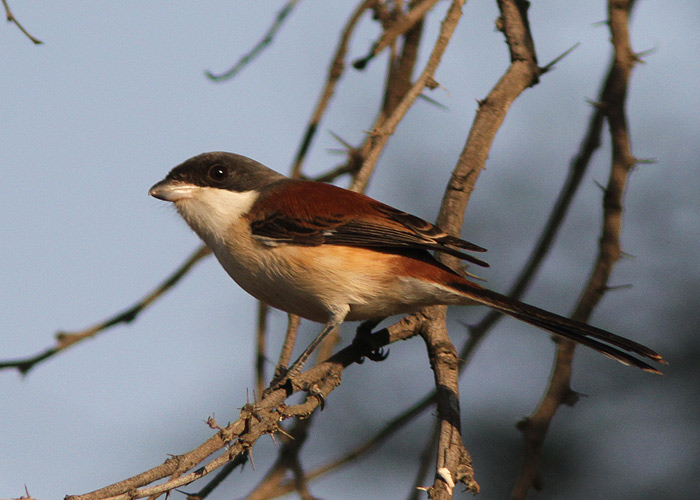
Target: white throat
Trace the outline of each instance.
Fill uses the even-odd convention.
[[[201,187],[193,191],[192,195],[174,202],[178,211],[188,224],[209,246],[213,248],[224,242],[227,230],[240,219],[242,215],[248,212],[260,194],[256,191],[250,191],[238,192],[208,187]]]

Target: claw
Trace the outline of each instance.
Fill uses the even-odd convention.
[[[378,362],[387,359],[390,351],[388,348],[385,352],[383,346],[377,349],[371,351],[365,356],[372,361]]]
[[[382,347],[377,348],[373,348],[371,340],[373,336],[380,332],[372,332],[372,330],[380,321],[370,320],[362,323],[357,329],[355,338],[353,340],[353,344],[358,347],[361,353],[357,361],[355,361],[359,364],[363,363],[365,357],[376,362],[385,360],[388,356],[390,350]]]

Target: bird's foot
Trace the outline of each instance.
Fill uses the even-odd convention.
[[[295,386],[294,379],[300,374],[301,368],[293,366],[289,368],[282,366],[278,366],[274,376],[268,387],[263,392],[263,397],[264,397],[278,389],[285,389],[289,395],[295,391]]]
[[[352,343],[361,353],[357,361],[359,363],[364,362],[364,357],[376,362],[385,360],[389,354],[389,349],[385,349],[381,346],[376,347],[376,340],[388,333],[386,329],[382,329],[372,333],[373,328],[382,320],[369,320],[360,324],[356,331],[356,335]]]

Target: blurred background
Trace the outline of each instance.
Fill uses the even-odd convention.
[[[146,196],[148,188],[182,160],[204,151],[225,150],[244,154],[286,174],[322,85],[339,33],[355,2],[301,1],[268,50],[230,82],[214,84],[203,73],[225,71],[259,40],[284,2],[15,2],[9,5],[22,24],[45,44],[35,47],[13,24],[0,24],[0,175],[0,304],[0,360],[34,354],[52,344],[55,331],[85,328],[134,303],[179,265],[200,242],[168,205]],[[546,441],[541,498],[690,498],[697,494],[700,447],[699,402],[700,244],[700,94],[698,65],[700,6],[696,1],[638,2],[632,21],[633,49],[653,52],[633,71],[628,106],[634,155],[657,163],[641,165],[630,175],[621,245],[629,257],[618,262],[610,284],[633,286],[607,294],[590,322],[651,346],[671,362],[662,378],[630,369],[581,347],[577,352],[572,388],[587,395],[573,408],[560,408]],[[0,373],[0,498],[29,494],[43,500],[86,492],[130,476],[195,447],[213,433],[204,422],[212,414],[221,423],[234,419],[253,387],[255,304],[210,258],[199,264],[177,287],[129,326],[119,326],[40,365],[23,378],[15,370]],[[512,106],[469,203],[463,237],[489,249],[490,269],[481,273],[495,290],[506,291],[532,248],[581,140],[610,55],[605,3],[540,1],[531,6],[530,19],[541,65],[578,43],[582,44]],[[470,1],[436,76],[442,87],[429,95],[447,108],[418,101],[382,154],[367,194],[433,221],[446,183],[463,145],[478,104],[508,66],[507,46],[494,24],[498,14],[495,2]],[[547,383],[554,347],[547,334],[507,319],[484,341],[461,381],[464,438],[482,488],[481,499],[506,498],[522,459],[521,436],[513,425],[536,407]],[[351,367],[319,416],[301,458],[309,469],[343,454],[430,390],[433,382],[421,339],[393,345],[388,361]],[[607,182],[609,145],[606,137],[555,247],[525,300],[569,315],[589,273],[597,248],[601,211],[599,183]],[[429,411],[370,456],[310,485],[319,498],[405,498],[435,415]],[[306,174],[321,173],[344,161],[330,132],[358,145],[379,109],[386,53],[360,72],[348,68],[307,163]],[[240,498],[260,480],[276,454],[272,440],[262,439],[254,451],[255,468],[233,473],[214,498]],[[457,345],[465,341],[464,323],[477,323],[486,310],[461,308],[450,311],[450,332]],[[351,45],[350,60],[363,56],[380,31],[366,15]],[[270,372],[286,326],[286,313],[271,314]],[[448,3],[442,2],[425,27],[421,69]],[[303,322],[302,341],[310,341],[320,326]],[[355,324],[344,325],[342,343],[351,341]]]

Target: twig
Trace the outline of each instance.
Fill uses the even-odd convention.
[[[422,21],[427,13],[437,2],[437,0],[424,0],[414,3],[413,7],[404,15],[397,8],[398,15],[384,29],[380,38],[372,47],[369,53],[364,57],[355,61],[352,65],[357,69],[364,69],[369,61],[386,48],[390,46],[402,35],[407,32],[417,23]]]
[[[372,171],[386,143],[415,100],[425,88],[434,82],[433,77],[462,14],[462,6],[466,0],[453,0],[442,23],[440,32],[424,69],[420,76],[405,94],[391,114],[385,119],[380,117],[367,138],[363,149],[364,155],[364,161],[351,187],[354,191],[362,191],[366,186]]]
[[[603,199],[603,222],[598,255],[589,279],[571,317],[585,322],[606,291],[613,265],[620,258],[620,247],[619,238],[621,230],[623,197],[628,174],[634,164],[625,114],[625,104],[630,75],[635,59],[630,46],[628,28],[629,16],[635,0],[610,0],[608,6],[609,23],[614,51],[613,60],[603,92],[602,109],[609,124],[612,141],[612,161],[610,175]],[[575,345],[567,341],[558,342],[556,359],[548,388],[539,406],[532,415],[518,425],[523,434],[525,443],[525,461],[511,494],[512,499],[524,499],[531,488],[541,489],[540,461],[543,444],[550,423],[558,407],[563,404],[573,405],[577,399],[576,393],[570,388],[571,366]]]
[[[306,441],[313,417],[313,413],[307,418],[297,420],[287,435],[283,436],[283,445],[280,449],[276,460],[260,483],[246,496],[246,500],[262,500],[276,497],[275,491],[279,489],[280,483],[285,479],[287,470],[293,473],[293,478],[289,483],[290,491],[297,491],[302,498],[313,498],[308,491],[308,483],[312,478],[303,472],[300,453]],[[330,356],[338,338],[337,332],[325,338],[320,346],[316,356],[317,360],[325,360]],[[320,404],[323,410],[323,403],[321,399]]]
[[[374,4],[376,0],[363,0],[353,12],[342,31],[338,46],[329,68],[326,83],[317,103],[296,154],[291,170],[291,178],[301,178],[301,167],[317,131],[319,123],[327,109],[336,87],[345,69],[345,58],[348,48],[350,39],[363,13]]]
[[[415,18],[415,22],[412,21],[411,26],[403,35],[403,46],[399,57],[392,53],[388,62],[389,68],[385,86],[385,92],[382,107],[382,116],[390,116],[411,87],[411,82],[418,55],[418,51],[422,35],[425,16],[432,6],[427,5],[428,1],[412,0],[410,4],[411,9],[405,17]],[[415,16],[422,11],[422,17]],[[397,38],[391,43],[396,44]],[[419,98],[424,95],[420,93]]]
[[[288,324],[283,345],[276,368],[274,378],[280,376],[289,365],[296,339],[296,337],[300,323],[300,318],[297,316],[289,314],[288,317]]]
[[[217,82],[232,79],[247,65],[251,62],[271,43],[287,17],[292,11],[299,0],[289,0],[278,13],[273,23],[263,37],[250,51],[240,58],[236,64],[224,73],[216,74],[209,71],[205,71],[205,75],[210,79]]]
[[[0,362],[0,370],[13,368],[18,370],[21,374],[25,374],[37,364],[63,351],[81,341],[94,336],[101,332],[121,323],[129,323],[135,320],[140,313],[169,290],[200,260],[211,253],[207,247],[201,246],[177,269],[163,282],[145,297],[129,308],[95,325],[84,330],[73,332],[57,332],[56,337],[56,345],[34,356],[25,358]]]
[[[256,384],[256,394],[261,395],[266,385],[265,365],[267,360],[266,353],[267,320],[269,311],[269,306],[262,302],[258,301],[257,327],[256,334],[255,376]]]
[[[8,4],[7,0],[2,0],[3,5],[5,9],[6,17],[7,21],[15,24],[19,29],[30,41],[36,45],[44,43],[30,34],[22,25],[13,14]]]
[[[481,102],[465,145],[444,195],[437,223],[441,227],[455,234],[459,233],[467,203],[479,174],[483,168],[496,132],[503,121],[511,103],[527,88],[537,83],[540,73],[527,18],[526,5],[515,0],[499,0],[501,14],[501,28],[507,40],[511,57],[511,66],[489,94],[486,100]],[[462,481],[468,488],[479,489],[473,478],[470,462],[459,435],[459,422],[441,416],[441,429],[438,444],[436,475],[434,483],[428,490],[429,498],[452,498],[452,489],[444,474],[449,474],[452,482]],[[457,377],[457,361],[452,359],[453,348],[448,350],[444,347],[449,341],[449,337],[441,335],[438,327],[431,321],[430,326],[436,329],[434,341],[440,346],[431,348],[444,355],[440,374],[434,365],[436,383],[450,385],[437,385],[438,408],[459,415],[458,400],[454,401],[453,396],[458,396]],[[455,260],[441,254],[440,259],[449,263]],[[435,357],[431,353],[431,364]]]

